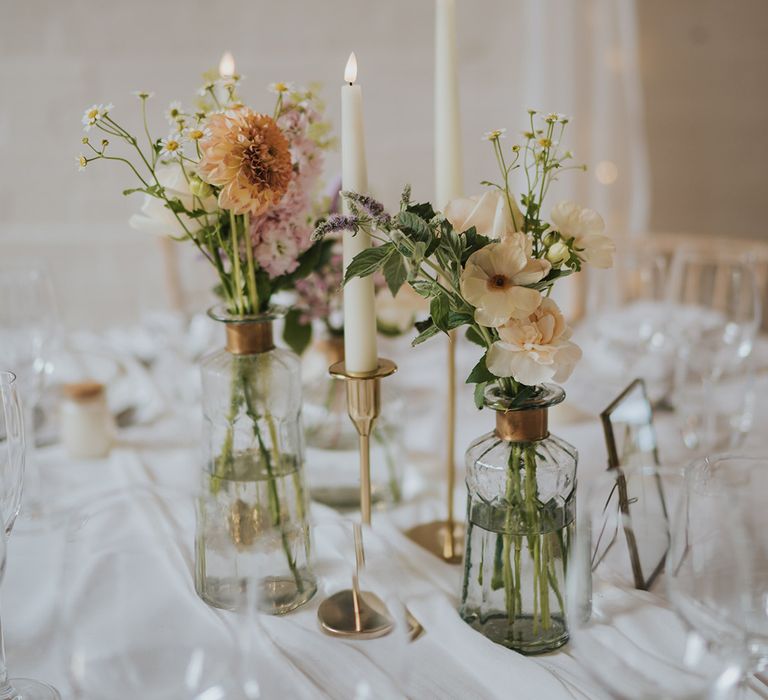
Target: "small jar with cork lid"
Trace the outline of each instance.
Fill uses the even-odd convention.
[[[73,458],[86,459],[104,458],[109,454],[114,440],[114,422],[107,405],[104,385],[95,381],[88,380],[79,382],[64,384],[62,388],[62,397],[60,421],[61,440],[69,456]]]

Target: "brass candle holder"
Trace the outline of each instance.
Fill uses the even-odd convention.
[[[456,413],[456,362],[455,351],[456,330],[449,333],[447,365],[447,385],[448,389],[445,443],[445,463],[447,494],[446,509],[446,519],[420,524],[406,531],[406,536],[420,546],[449,564],[458,564],[462,562],[464,543],[464,524],[455,520],[453,499],[455,483],[455,464],[454,460]]]
[[[351,588],[337,592],[322,602],[318,609],[318,619],[323,631],[334,636],[361,639],[369,639],[384,636],[394,628],[394,621],[383,602],[371,592],[361,590],[359,584],[359,573],[364,565],[364,551],[361,526],[356,524],[354,529],[356,565]],[[373,425],[380,412],[380,379],[392,375],[397,369],[395,362],[380,358],[376,369],[371,372],[359,373],[347,371],[344,361],[333,364],[329,369],[331,376],[346,380],[348,413],[359,435],[361,521],[364,525],[371,524],[370,440]]]

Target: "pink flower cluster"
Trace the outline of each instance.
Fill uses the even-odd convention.
[[[305,278],[296,281],[295,288],[297,295],[296,307],[301,312],[300,323],[309,324],[316,319],[323,320],[333,327],[334,320],[338,318],[342,309],[342,299],[341,290],[343,277],[342,273],[343,265],[341,253],[334,253],[328,262]]]
[[[293,171],[292,179],[284,196],[279,203],[251,221],[250,232],[255,261],[272,278],[291,273],[298,267],[298,257],[312,245],[311,237],[314,228],[313,201],[323,167],[322,145],[310,135],[310,127],[320,120],[320,115],[307,101],[294,104],[285,104],[277,123],[290,143]]]

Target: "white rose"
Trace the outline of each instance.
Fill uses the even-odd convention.
[[[499,377],[511,377],[525,385],[532,386],[548,381],[562,382],[568,378],[582,354],[580,348],[569,340],[571,332],[553,299],[545,298],[537,309],[526,319],[512,319],[498,329],[500,340],[494,343],[488,351],[486,360],[489,371]]]
[[[159,235],[179,236],[185,234],[173,212],[165,206],[164,200],[145,194],[140,213],[130,217],[129,225],[135,229]],[[196,208],[201,208],[210,212],[215,212],[217,208],[216,196],[208,195],[200,200],[194,198],[186,178],[178,163],[158,167],[155,171],[158,181],[166,190],[166,196],[179,199],[186,208],[191,211]],[[205,225],[205,217],[191,218],[183,214],[178,215],[190,231],[195,231]]]
[[[552,210],[550,218],[554,229],[558,231],[564,239],[573,239],[572,249],[585,262],[598,268],[612,268],[615,244],[608,236],[604,235],[605,224],[601,216],[593,210],[582,207],[571,201],[563,201]]]
[[[510,206],[505,194],[499,190],[493,189],[482,194],[453,200],[446,205],[444,212],[445,217],[451,224],[456,232],[462,233],[474,226],[478,234],[494,239],[499,239],[522,228],[523,217],[514,200],[512,200],[513,212],[510,212]]]

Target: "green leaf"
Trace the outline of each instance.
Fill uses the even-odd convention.
[[[448,315],[447,322],[448,331],[470,323],[474,321],[473,315],[463,312],[450,311]]]
[[[474,392],[474,403],[478,409],[482,409],[484,406],[484,401],[485,389],[488,383],[484,382],[480,382],[475,385]]]
[[[431,242],[433,235],[431,230],[427,222],[417,215],[408,211],[404,211],[397,215],[397,227],[411,239],[425,243]]]
[[[256,288],[260,307],[259,311],[267,310],[273,291],[272,281],[270,279],[268,274],[264,270],[260,269],[256,271]]]
[[[484,348],[486,347],[485,341],[481,335],[474,326],[467,327],[466,336],[467,340],[471,342]]]
[[[140,192],[156,197],[162,197],[163,189],[160,185],[152,185],[147,187],[131,188],[123,190],[123,195],[129,195],[133,193]]]
[[[419,328],[420,323],[415,324],[417,328],[421,331],[418,336],[413,339],[411,343],[412,347],[414,347],[424,342],[430,338],[436,335],[440,332],[436,326],[430,322],[430,324],[423,330]]]
[[[472,227],[462,234],[464,238],[464,250],[462,254],[461,261],[463,267],[470,255],[493,242],[490,238],[477,234],[476,229]]]
[[[178,199],[171,199],[166,201],[165,206],[173,212],[178,213],[186,213],[187,210],[183,203]]]
[[[448,297],[443,292],[433,298],[430,304],[430,315],[435,326],[440,330],[446,332],[450,329],[448,323],[450,309]]]
[[[449,222],[445,221],[442,224],[441,240],[443,241],[446,248],[450,252],[452,260],[458,263],[461,261],[464,249],[464,240],[458,235]]]
[[[426,299],[429,299],[441,293],[440,287],[435,282],[426,280],[417,279],[409,283],[416,293]]]
[[[466,379],[466,383],[478,383],[494,381],[498,378],[488,370],[486,363],[486,355],[484,354],[472,370]]]
[[[382,268],[382,271],[389,289],[393,297],[397,295],[398,292],[407,279],[408,273],[402,256],[396,251],[387,258]]]
[[[296,354],[301,355],[310,344],[312,335],[312,328],[311,323],[301,323],[301,312],[296,309],[290,309],[285,317],[283,332],[283,339],[286,343]]]
[[[351,279],[358,277],[365,277],[371,275],[382,267],[386,262],[388,257],[395,252],[393,244],[388,243],[381,246],[368,248],[356,255],[347,268],[344,281],[344,285]]]
[[[429,221],[434,218],[435,212],[431,204],[427,202],[428,203],[413,203],[408,205],[406,209],[409,212],[414,214],[424,220]]]

